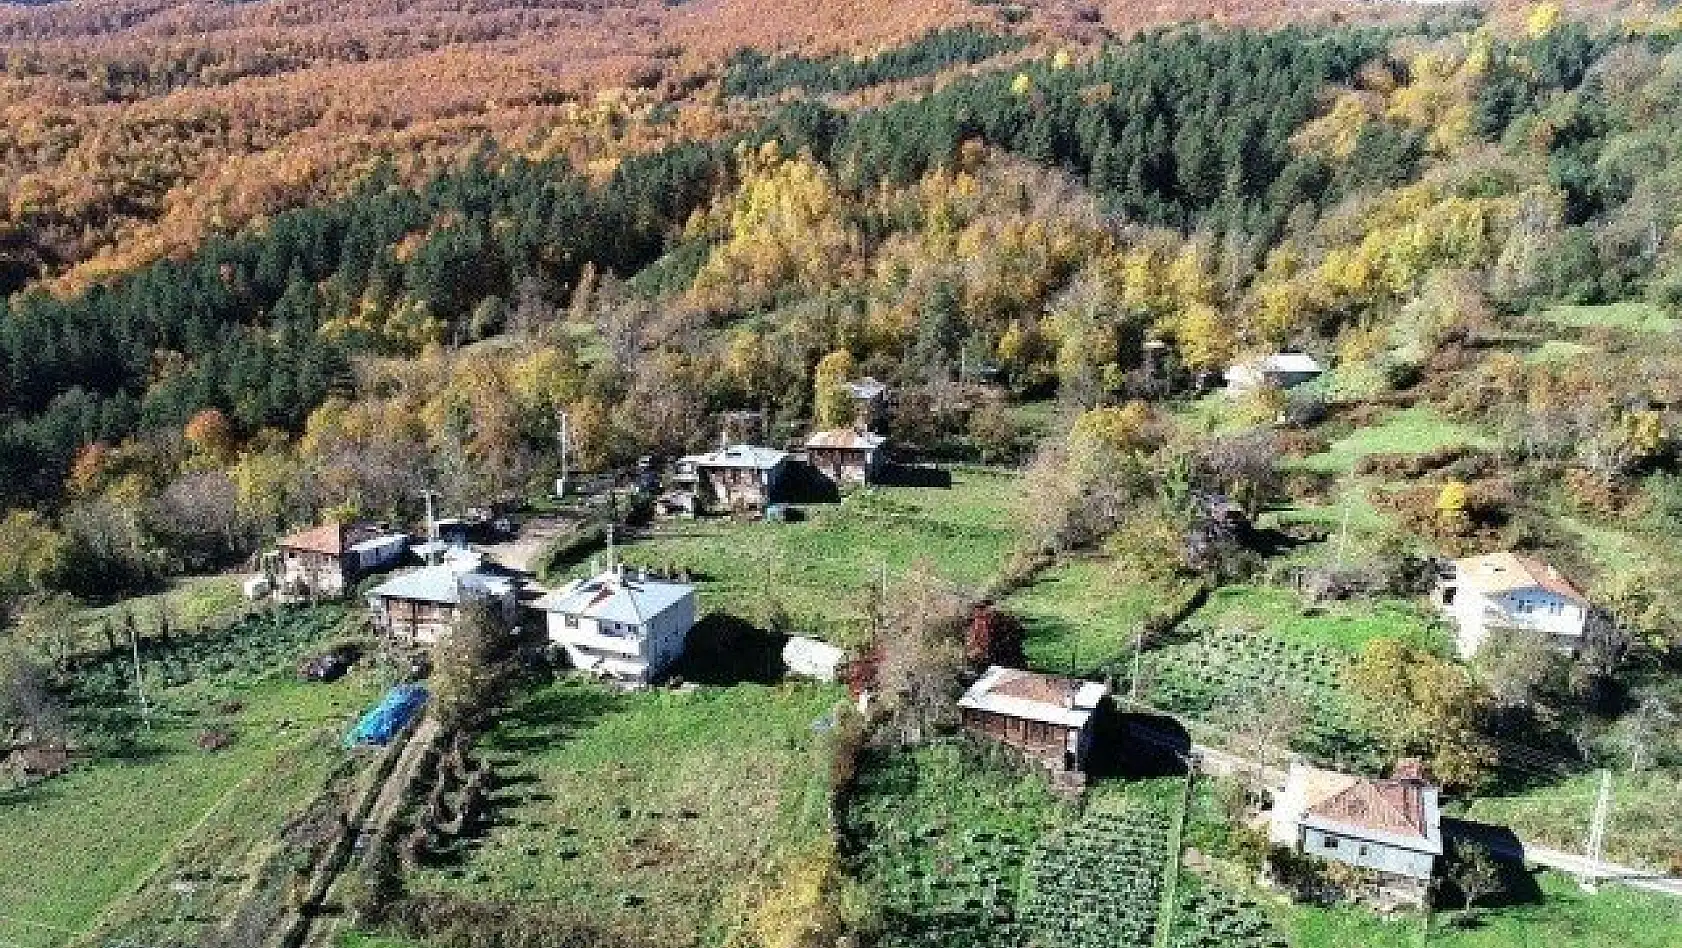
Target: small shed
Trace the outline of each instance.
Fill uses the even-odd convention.
[[[852,429],[840,429],[815,432],[805,443],[809,464],[838,485],[861,485],[874,482],[884,465],[886,438],[866,430]]]
[[[1243,361],[1229,368],[1224,375],[1228,394],[1243,395],[1265,388],[1289,389],[1316,379],[1324,373],[1324,369],[1312,355],[1299,352],[1279,352]]]
[[[964,730],[1010,745],[1054,771],[1075,772],[1084,770],[1092,745],[1094,715],[1109,693],[1105,684],[997,666],[993,666],[967,690],[958,703]]]

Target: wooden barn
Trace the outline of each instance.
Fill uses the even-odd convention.
[[[1012,746],[1056,772],[1083,772],[1091,749],[1093,734],[1092,721],[1099,707],[1109,694],[1104,684],[993,666],[967,690],[959,702],[962,729]]]

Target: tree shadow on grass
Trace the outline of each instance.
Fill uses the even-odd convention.
[[[622,697],[601,687],[548,687],[517,700],[499,716],[496,731],[485,740],[486,750],[516,754],[543,750],[554,746],[617,710]]]
[[[894,463],[890,463],[883,466],[874,479],[875,483],[882,486],[891,486],[942,489],[951,489],[953,482],[951,471],[931,466]]]
[[[690,630],[683,655],[670,671],[672,678],[701,684],[725,686],[744,683],[775,684],[783,680],[786,669],[781,655],[787,637],[773,631],[759,628],[739,617],[725,613],[714,612],[705,617]]]
[[[1456,848],[1472,843],[1484,846],[1496,862],[1500,875],[1496,891],[1479,899],[1477,907],[1485,909],[1497,909],[1544,903],[1545,898],[1537,879],[1541,870],[1530,870],[1523,861],[1523,844],[1511,829],[1501,825],[1452,818],[1442,820],[1442,832],[1448,855],[1445,860],[1452,858]],[[1444,872],[1434,899],[1439,907],[1459,909],[1464,907],[1463,895],[1450,874]],[[1478,917],[1471,916],[1458,923],[1463,927],[1479,927],[1482,923]]]

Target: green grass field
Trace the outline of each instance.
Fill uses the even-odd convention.
[[[1539,314],[1542,321],[1562,326],[1581,328],[1602,328],[1620,330],[1636,333],[1662,333],[1674,331],[1680,322],[1651,304],[1639,301],[1627,301],[1606,305],[1565,305],[1553,307]]]
[[[1657,871],[1670,871],[1682,856],[1682,777],[1673,770],[1637,774],[1615,773],[1613,779],[1613,798],[1607,830],[1606,847],[1608,859]],[[1599,783],[1599,774],[1581,774],[1519,795],[1478,798],[1464,808],[1464,815],[1471,820],[1511,827],[1520,837],[1563,850],[1580,851],[1587,837]]]
[[[211,633],[146,644],[143,663],[152,718],[151,730],[142,727],[125,656],[85,664],[65,698],[72,736],[88,753],[67,775],[27,788],[0,791],[0,942],[31,946],[61,945],[96,928],[103,934],[139,932],[191,938],[191,923],[175,925],[177,914],[211,918],[232,905],[253,866],[269,851],[284,820],[314,797],[348,759],[338,742],[354,715],[367,706],[383,682],[374,671],[358,671],[334,684],[299,683],[290,667],[299,651],[339,630],[340,611],[329,606],[319,611],[294,610]],[[208,730],[228,732],[233,742],[221,751],[200,750],[197,738]],[[196,883],[192,898],[170,891],[168,883],[184,875]]]
[[[1030,585],[1012,593],[1001,605],[1022,619],[1026,630],[1025,650],[1030,668],[1062,674],[1092,675],[1132,655],[1135,634],[1141,623],[1174,597],[1172,593],[1116,578],[1106,560],[1074,560],[1052,567]]]
[[[1413,454],[1427,452],[1454,445],[1489,446],[1489,437],[1475,429],[1443,417],[1428,406],[1415,406],[1391,414],[1379,424],[1359,429],[1333,442],[1325,452],[1306,458],[1292,466],[1306,471],[1348,475],[1361,458],[1371,455],[1396,453]]]
[[[496,824],[466,851],[451,853],[408,877],[412,891],[448,891],[514,900],[555,900],[571,905],[602,924],[646,930],[669,944],[717,943],[737,920],[779,858],[819,840],[828,828],[828,740],[816,726],[845,694],[832,687],[743,685],[684,693],[665,691],[622,694],[592,683],[565,679],[520,696],[478,745],[496,767],[501,788],[492,795]]]
[[[741,523],[718,519],[662,525],[652,538],[624,546],[621,557],[629,564],[660,568],[682,566],[698,577],[702,611],[725,611],[757,623],[766,620],[775,601],[791,616],[799,629],[845,644],[855,642],[866,630],[867,591],[886,572],[889,583],[922,560],[940,577],[971,591],[992,580],[1009,557],[1016,539],[1017,482],[1011,474],[964,467],[952,472],[952,488],[878,488],[849,494],[840,504],[806,506],[807,519],[791,523]]]
[[[78,766],[69,775],[23,790],[0,794],[0,941],[29,946],[61,945],[105,922],[111,932],[170,930],[178,896],[161,903],[143,893],[156,871],[209,875],[196,904],[204,910],[237,889],[250,860],[272,840],[285,818],[312,798],[346,757],[338,742],[346,726],[376,693],[367,681],[354,679],[330,685],[310,685],[279,678],[233,692],[244,708],[230,715],[215,714],[208,703],[198,720],[160,721],[148,737],[142,736],[129,758],[109,757]],[[235,734],[232,746],[208,753],[194,745],[199,728],[212,723]]]
[[[1287,930],[1293,948],[1418,948],[1421,944],[1436,948],[1671,948],[1682,943],[1682,900],[1613,886],[1591,896],[1581,891],[1574,881],[1552,872],[1535,873],[1534,900],[1481,911],[1473,924],[1461,927],[1450,913],[1434,919],[1427,936],[1418,915],[1405,915],[1387,920],[1360,908],[1321,909],[1302,905],[1279,909],[1280,925]]]

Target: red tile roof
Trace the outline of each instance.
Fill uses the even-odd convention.
[[[1356,778],[1341,790],[1313,805],[1307,810],[1310,815],[1338,823],[1401,836],[1428,838],[1423,789],[1424,783],[1405,780],[1372,780]]]
[[[342,555],[346,548],[346,535],[341,523],[328,523],[289,536],[279,541],[277,545],[281,548],[314,552],[336,556]]]

